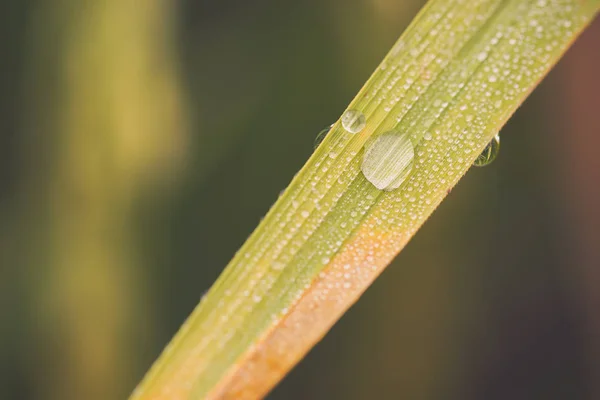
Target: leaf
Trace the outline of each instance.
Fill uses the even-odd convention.
[[[336,122],[322,143],[237,254],[132,395],[132,399],[251,399],[264,396],[316,343],[402,249],[499,130],[600,8],[600,0],[432,0],[423,8],[347,109],[364,114],[366,126],[355,135]],[[402,161],[396,151],[364,151],[392,129],[395,135],[409,135],[415,158]],[[369,181],[362,172],[364,158],[373,154],[382,159],[367,159]],[[408,161],[413,163],[402,181],[401,177]],[[405,140],[399,147],[407,155]]]

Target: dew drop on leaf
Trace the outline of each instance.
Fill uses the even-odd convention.
[[[405,181],[412,169],[415,155],[414,148],[410,139],[409,135],[394,130],[385,133],[375,138],[369,143],[367,143],[361,169],[366,179],[379,189],[388,191],[396,189]]]
[[[474,166],[481,167],[486,166],[492,163],[496,158],[499,152],[500,146],[500,138],[497,134],[486,146],[480,155],[476,159],[473,164]]]
[[[366,125],[366,119],[364,115],[360,111],[352,110],[348,110],[341,116],[341,123],[345,130],[349,132],[354,134],[358,133],[363,130]]]
[[[323,141],[329,131],[333,125],[330,126],[320,131],[315,138],[313,146],[313,147],[315,151],[318,147]]]

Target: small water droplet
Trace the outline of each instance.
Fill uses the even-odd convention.
[[[474,166],[481,167],[486,166],[493,162],[497,156],[499,152],[500,146],[500,138],[497,134],[486,146],[482,152],[473,163]]]
[[[404,134],[398,131],[389,131],[375,138],[367,144],[361,169],[366,179],[379,189],[389,191],[398,188],[406,179],[413,168],[414,154],[414,148],[411,142],[408,134]]]
[[[363,130],[366,125],[366,119],[364,115],[360,111],[352,110],[348,110],[341,116],[341,123],[345,130],[349,132],[354,134],[358,133]]]
[[[274,270],[278,271],[283,270],[283,269],[285,266],[285,264],[281,262],[276,261],[272,263],[271,268]]]
[[[315,138],[313,146],[313,147],[315,151],[322,142],[326,136],[329,131],[330,131],[334,124],[332,124],[319,132]]]
[[[477,60],[479,61],[483,61],[487,58],[488,54],[486,52],[482,52],[477,55]]]

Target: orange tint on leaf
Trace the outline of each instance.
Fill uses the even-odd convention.
[[[275,323],[246,355],[221,381],[219,385],[209,394],[208,399],[253,399],[260,398],[267,394],[281,379],[325,334],[347,309],[352,305],[406,244],[412,235],[389,231],[374,232],[367,221],[323,270],[284,318]],[[375,220],[376,216],[371,216],[368,220]]]

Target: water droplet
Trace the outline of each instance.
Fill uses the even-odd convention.
[[[474,166],[481,167],[486,166],[493,162],[497,156],[499,152],[500,144],[500,138],[497,134],[486,146],[482,152],[473,163]]]
[[[354,134],[359,132],[363,130],[366,125],[366,119],[364,115],[360,111],[352,110],[348,110],[341,116],[341,123],[345,130],[349,132]]]
[[[322,142],[326,136],[327,134],[333,126],[333,123],[332,125],[320,131],[316,137],[313,145],[315,151]]]
[[[271,268],[274,270],[278,271],[283,270],[283,269],[285,266],[285,264],[281,262],[276,261],[272,263]]]
[[[406,179],[413,168],[414,154],[414,148],[411,142],[408,134],[404,134],[398,131],[389,131],[375,138],[367,144],[361,169],[365,177],[378,189],[388,191],[398,188]]]

